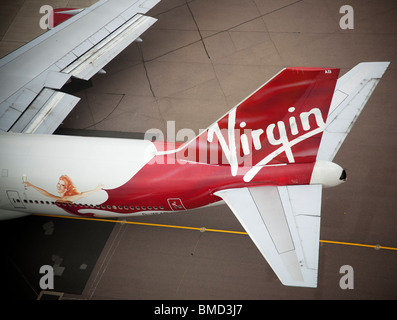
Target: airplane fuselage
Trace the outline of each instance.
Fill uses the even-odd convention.
[[[133,216],[192,209],[218,203],[222,200],[213,193],[226,188],[240,188],[248,186],[309,184],[315,163],[303,163],[269,166],[260,170],[249,184],[242,179],[252,167],[246,166],[239,167],[238,175],[232,176],[229,164],[210,164],[193,162],[175,157],[175,154],[163,154],[158,151],[165,147],[162,143],[140,140],[43,135],[29,135],[5,133],[0,135],[0,167],[1,171],[0,182],[0,215],[6,218],[33,213],[86,216]],[[64,176],[68,177],[73,184],[76,194],[68,194],[60,185]]]

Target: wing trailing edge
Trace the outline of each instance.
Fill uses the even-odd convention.
[[[102,0],[73,16],[65,22],[43,34],[0,60],[0,81],[2,85],[0,89],[0,132],[39,133],[51,134],[59,125],[78,102],[80,98],[58,91],[72,78],[88,80],[97,73],[132,42],[142,40],[138,37],[149,28],[157,19],[143,15],[161,0]]]

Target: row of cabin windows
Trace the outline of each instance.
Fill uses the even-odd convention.
[[[164,206],[126,206],[106,205],[108,206],[102,205],[92,205],[84,204],[78,203],[80,204],[72,203],[65,203],[59,202],[63,206],[72,206],[76,207],[93,208],[101,209],[128,210],[164,210]],[[27,204],[27,203],[34,204],[42,204],[51,205],[49,204],[55,205],[54,201],[32,200],[26,200],[26,199],[22,201]],[[15,199],[18,203],[21,202],[19,199]]]

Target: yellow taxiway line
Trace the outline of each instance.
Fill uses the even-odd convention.
[[[169,228],[193,230],[204,232],[214,232],[234,234],[247,235],[247,232],[234,231],[215,229],[211,229],[203,227],[191,227],[174,225],[158,224],[138,222],[132,221],[123,220],[105,219],[97,218],[77,217],[69,216],[53,215],[35,214],[33,215],[49,217],[85,220],[103,222],[107,222],[123,224],[139,225]],[[355,243],[334,241],[328,240],[318,240],[322,243],[334,244],[343,245],[363,247],[373,248],[378,250],[380,249],[397,251],[397,248],[377,245],[372,245]]]
[[[355,243],[343,242],[334,241],[326,240],[320,240],[320,243],[325,243],[336,244],[353,246],[364,247],[372,248],[376,249],[380,249],[393,250],[397,251],[397,248],[391,247],[382,246],[378,245],[372,245]]]
[[[218,232],[225,233],[240,234],[247,235],[247,232],[231,231],[225,230],[211,229],[203,227],[192,227],[172,225],[158,224],[138,222],[123,220],[104,219],[100,218],[73,217],[73,216],[50,215],[40,214],[33,214],[39,216],[71,219],[86,220],[103,222],[107,222],[123,224],[141,225],[148,226],[160,227],[171,228],[184,229],[201,231]]]

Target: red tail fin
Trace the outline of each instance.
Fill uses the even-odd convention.
[[[306,68],[286,68],[279,73],[213,124],[205,131],[197,137],[177,150],[177,158],[209,164],[230,165],[232,175],[236,175],[239,168],[277,164],[307,162],[315,162],[317,152],[340,69]]]

